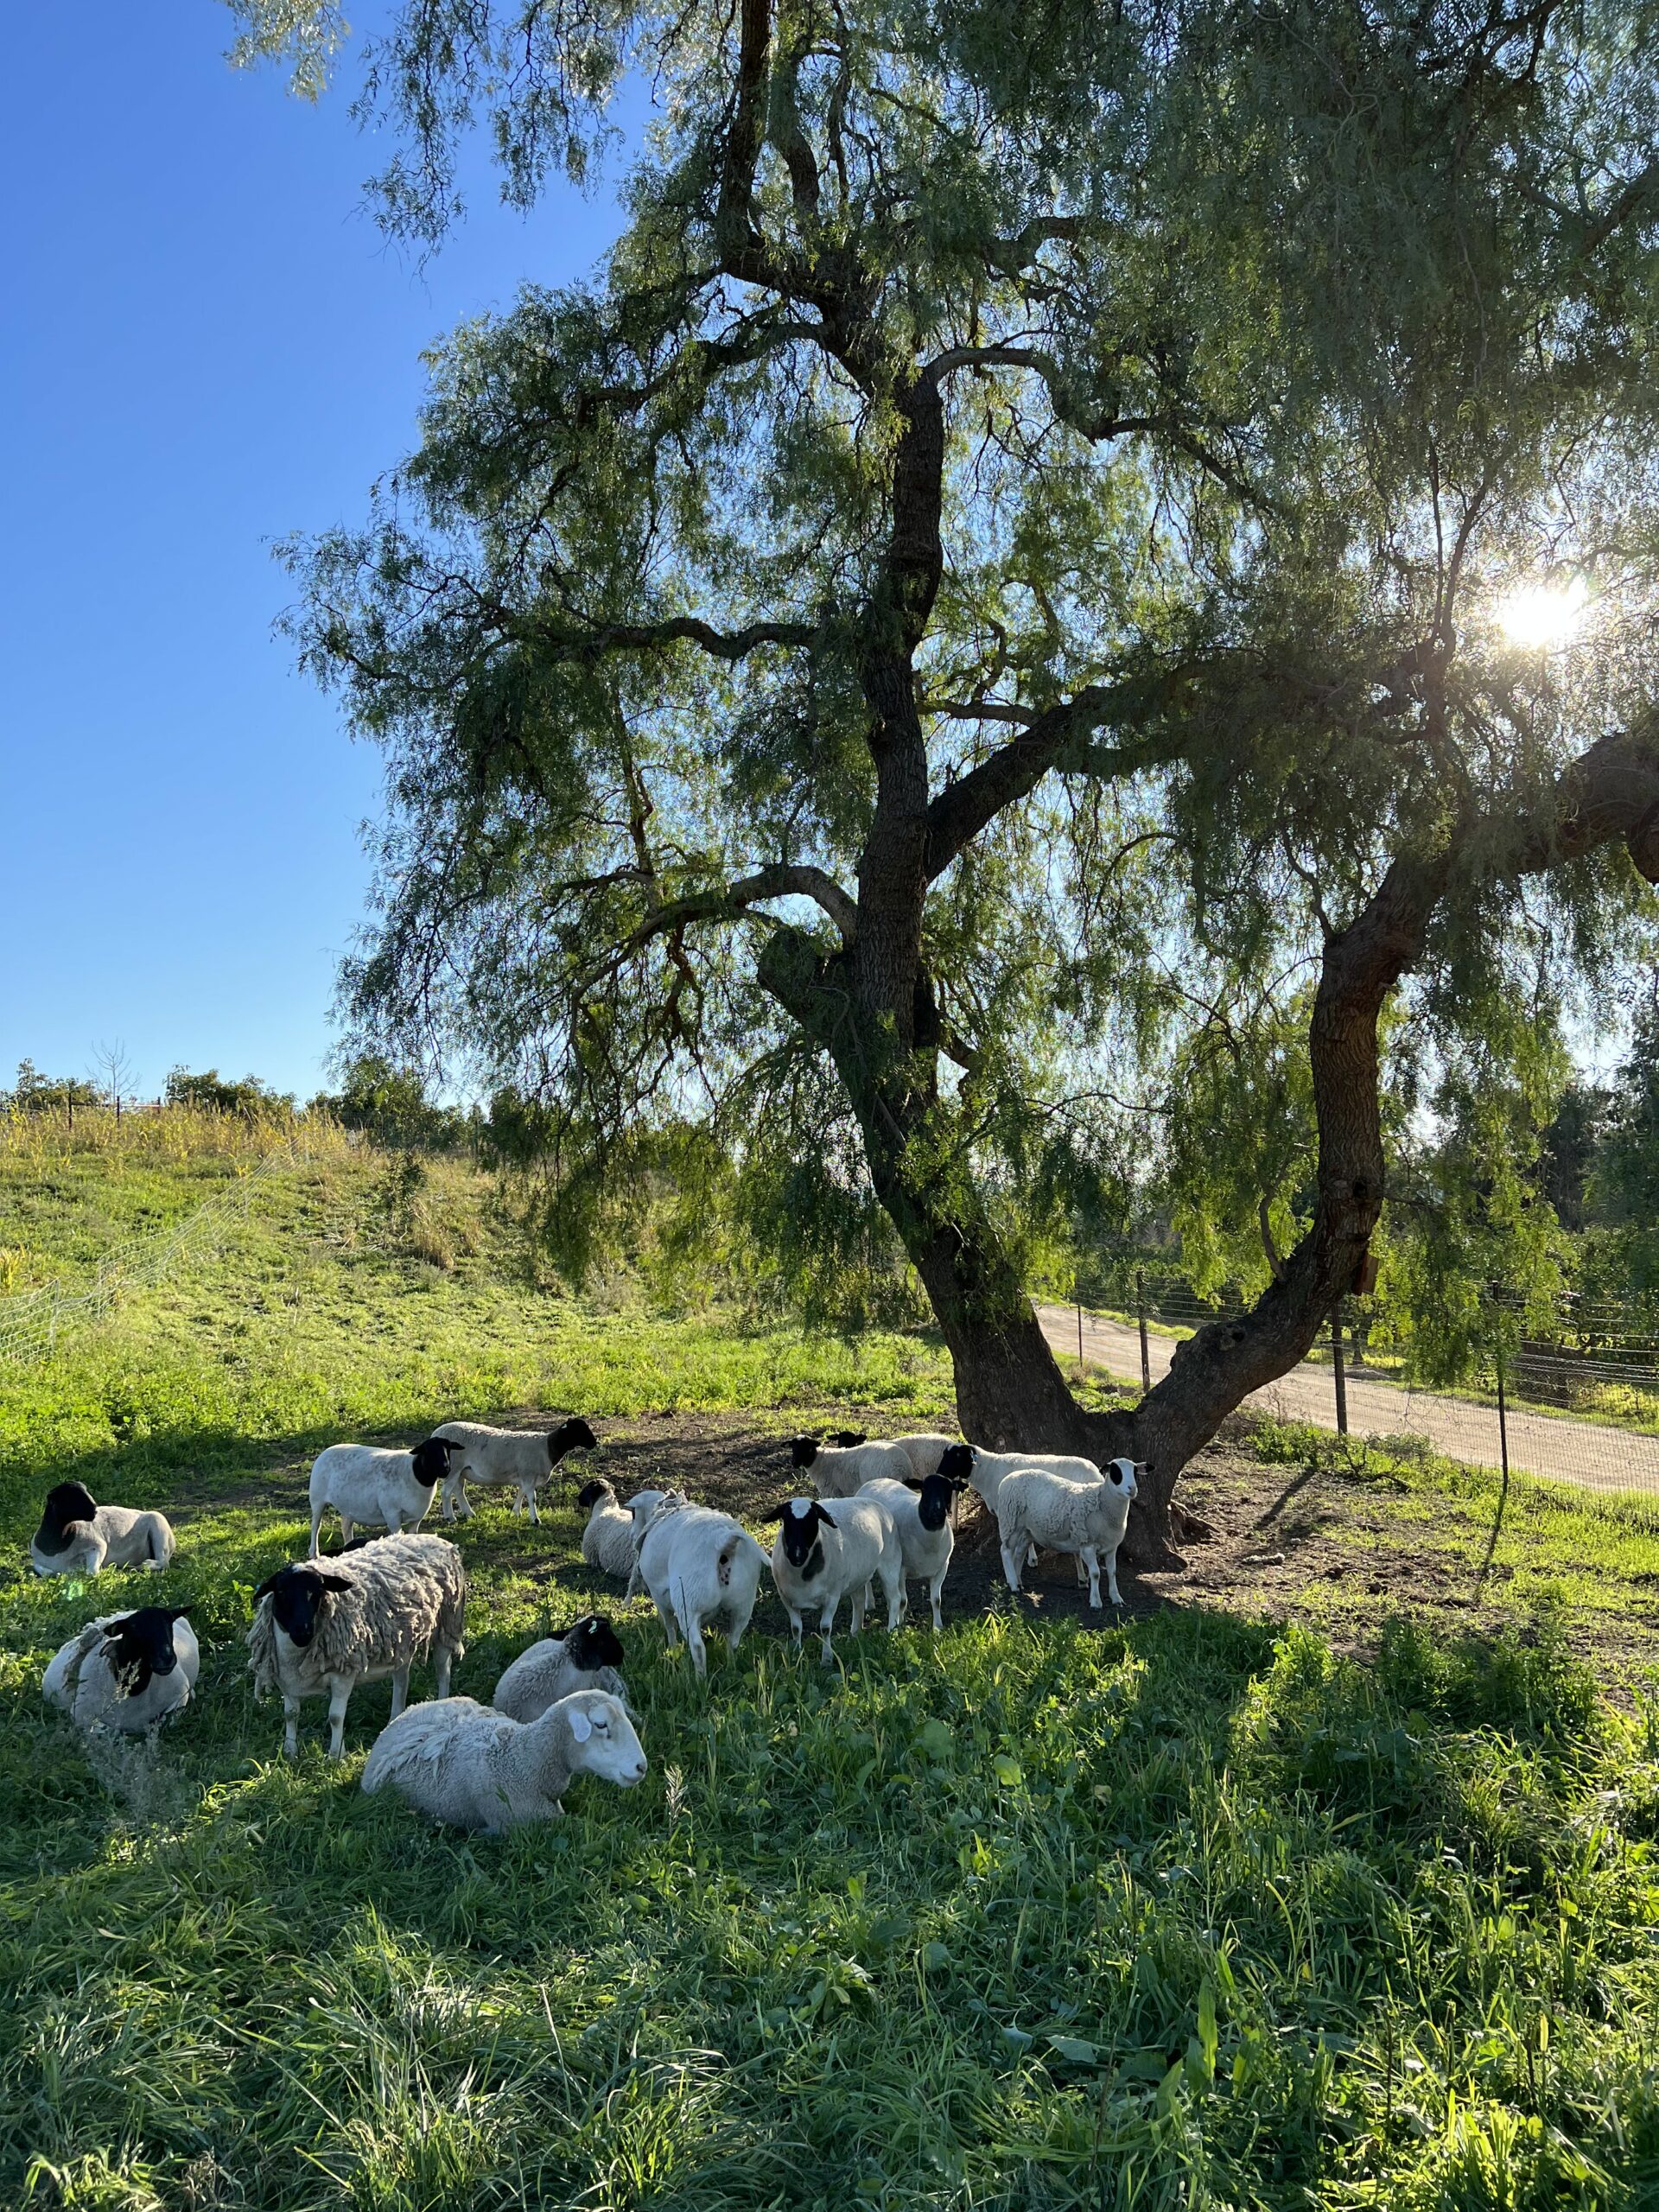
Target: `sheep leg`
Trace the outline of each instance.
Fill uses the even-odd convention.
[[[320,1555],[320,1531],[321,1522],[327,1505],[320,1504],[313,1507],[311,1516],[311,1529],[308,1556],[315,1558]]]
[[[345,1719],[353,1687],[352,1681],[340,1681],[336,1679],[331,1684],[328,1713],[330,1728],[329,1759],[336,1763],[342,1758]]]
[[[1079,1559],[1087,1567],[1090,1594],[1090,1608],[1099,1609],[1101,1604],[1098,1552],[1093,1545],[1086,1545],[1080,1549]]]
[[[887,1583],[887,1627],[890,1633],[897,1630],[905,1614],[907,1600],[905,1580],[902,1568]]]
[[[653,1601],[664,1631],[667,1646],[671,1649],[678,1640],[678,1629],[673,1612],[664,1601],[652,1592]]]
[[[836,1598],[827,1604],[821,1616],[822,1649],[821,1666],[829,1667],[834,1663],[832,1647],[833,1622],[840,1599]],[[853,1633],[858,1632],[855,1624]]]
[[[524,1491],[523,1494],[531,1521],[533,1525],[539,1525],[539,1516],[535,1491],[532,1488]]]
[[[402,1713],[407,1705],[410,1671],[410,1664],[406,1663],[394,1670],[392,1696],[390,1719],[394,1720]]]
[[[435,1695],[439,1700],[447,1699],[450,1694],[451,1671],[454,1656],[453,1649],[447,1644],[438,1643],[435,1661]]]
[[[389,1533],[395,1535],[402,1533],[403,1526],[403,1516],[400,1510],[394,1508],[390,1510],[387,1523]]]
[[[804,1638],[804,1628],[803,1617],[799,1611],[791,1608],[788,1611],[791,1643],[797,1653],[801,1649]]]
[[[451,1485],[447,1480],[442,1486],[441,1497],[441,1516],[445,1522],[452,1522],[456,1517],[454,1495]]]
[[[930,1580],[929,1588],[934,1635],[942,1632],[942,1592],[945,1579],[945,1573],[942,1571]]]
[[[701,1623],[694,1622],[685,1627],[686,1640],[694,1671],[700,1681],[706,1681],[708,1670],[706,1648]]]
[[[1021,1567],[1016,1544],[1004,1539],[1000,1547],[1007,1581],[1011,1592],[1020,1592]]]
[[[300,1702],[299,1697],[284,1694],[284,1754],[290,1759],[297,1758]]]
[[[1114,1547],[1106,1558],[1106,1567],[1109,1599],[1115,1608],[1122,1608],[1122,1603],[1116,1572],[1117,1548]]]
[[[353,1522],[342,1510],[341,1516],[341,1534],[342,1549],[349,1545],[353,1537]]]

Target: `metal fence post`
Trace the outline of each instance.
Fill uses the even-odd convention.
[[[1143,1395],[1149,1393],[1151,1386],[1148,1341],[1143,1271],[1137,1269],[1135,1277],[1138,1328]]]
[[[1077,1305],[1077,1332],[1078,1380],[1080,1383],[1084,1378],[1084,1311],[1080,1300]]]
[[[1507,1415],[1503,1360],[1500,1351],[1496,1358],[1497,1395],[1500,1443],[1501,1470],[1503,1490],[1506,1493],[1510,1478],[1510,1466],[1507,1440]]]
[[[1343,1338],[1343,1300],[1339,1298],[1333,1307],[1332,1318],[1332,1343],[1337,1426],[1338,1433],[1345,1437],[1349,1432],[1349,1424]]]

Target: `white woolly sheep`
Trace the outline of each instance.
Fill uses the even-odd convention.
[[[933,1474],[898,1483],[880,1477],[865,1485],[858,1496],[874,1497],[890,1512],[900,1542],[906,1578],[920,1578],[928,1581],[934,1633],[942,1630],[942,1592],[954,1549],[954,1535],[949,1516],[957,1492],[966,1485],[961,1478]]]
[[[569,1451],[595,1448],[596,1440],[588,1422],[579,1417],[565,1421],[551,1432],[508,1430],[460,1421],[442,1424],[433,1432],[438,1440],[457,1446],[443,1484],[443,1518],[471,1517],[474,1509],[465,1492],[467,1478],[485,1487],[512,1487],[518,1492],[513,1510],[527,1509],[532,1523],[540,1522],[536,1495]]]
[[[126,1614],[100,1617],[65,1643],[47,1667],[41,1691],[47,1703],[70,1715],[83,1731],[103,1726],[129,1734],[141,1734],[188,1702],[200,1673],[200,1649],[184,1607],[146,1607]]]
[[[797,1473],[810,1473],[817,1496],[827,1500],[855,1496],[867,1482],[882,1478],[903,1482],[915,1469],[905,1444],[868,1440],[854,1432],[841,1432],[827,1445],[804,1434],[791,1440],[791,1466]]]
[[[888,1440],[889,1445],[903,1450],[910,1459],[912,1471],[918,1480],[940,1471],[943,1456],[958,1440],[938,1433],[907,1433]]]
[[[454,1447],[440,1438],[428,1438],[410,1451],[345,1443],[327,1447],[313,1463],[309,1480],[311,1528],[309,1557],[320,1555],[320,1529],[326,1511],[332,1506],[340,1513],[343,1543],[350,1545],[354,1524],[383,1526],[394,1534],[416,1527],[430,1508],[438,1484],[442,1481]]]
[[[504,1670],[491,1700],[494,1708],[523,1723],[539,1718],[551,1704],[579,1689],[602,1689],[631,1711],[623,1679],[618,1670],[624,1659],[623,1647],[610,1621],[591,1614],[559,1638],[545,1638],[531,1646]]]
[[[641,1781],[648,1765],[636,1729],[619,1700],[603,1693],[588,1689],[560,1699],[532,1723],[521,1723],[468,1697],[451,1698],[417,1706],[391,1722],[371,1749],[361,1784],[370,1795],[389,1786],[429,1817],[447,1824],[489,1834],[561,1815],[563,1794],[577,1774],[586,1771],[625,1788]]]
[[[346,1706],[358,1683],[392,1676],[392,1716],[404,1709],[412,1664],[433,1650],[437,1697],[448,1697],[452,1664],[462,1656],[467,1579],[457,1547],[437,1536],[398,1534],[372,1541],[322,1565],[296,1564],[284,1567],[256,1591],[254,1617],[247,1636],[256,1691],[281,1690],[284,1701],[286,1754],[296,1757],[301,1699],[326,1694],[329,1699],[330,1758],[341,1758]]]
[[[1045,1468],[1019,1469],[1003,1477],[998,1488],[996,1510],[1002,1560],[1010,1590],[1019,1592],[1021,1560],[1028,1545],[1075,1554],[1088,1571],[1090,1606],[1100,1606],[1100,1562],[1103,1555],[1111,1604],[1122,1605],[1116,1573],[1116,1556],[1126,1529],[1129,1509],[1145,1467],[1126,1459],[1114,1459],[1100,1480],[1078,1482]]]
[[[834,1663],[831,1640],[835,1614],[843,1595],[849,1599],[853,1635],[861,1631],[874,1581],[879,1580],[887,1596],[889,1631],[898,1627],[904,1605],[904,1558],[898,1531],[884,1503],[872,1496],[835,1500],[833,1514],[819,1501],[799,1497],[790,1500],[772,1516],[781,1523],[771,1562],[774,1581],[789,1617],[792,1640],[798,1649],[802,1641],[804,1612],[820,1612],[823,1666]]]
[[[729,1649],[735,1652],[752,1617],[766,1554],[732,1516],[691,1504],[671,1493],[651,1515],[639,1550],[639,1574],[655,1605],[670,1647],[683,1635],[699,1679],[707,1677],[704,1626],[723,1624]]]
[[[30,1558],[36,1573],[42,1576],[74,1573],[96,1574],[107,1566],[161,1571],[173,1558],[176,1542],[170,1525],[162,1514],[113,1505],[97,1506],[85,1484],[72,1480],[53,1486],[43,1502],[41,1521],[31,1541]]]
[[[664,1491],[649,1489],[637,1492],[626,1506],[633,1523],[634,1557],[625,1594],[630,1599],[643,1593],[645,1587],[638,1557],[647,1529],[659,1511],[674,1511],[690,1503],[684,1492],[675,1489]]]
[[[577,1493],[576,1503],[590,1510],[581,1541],[581,1554],[585,1563],[631,1583],[634,1576],[639,1537],[647,1518],[666,1493],[654,1490],[642,1491],[625,1505],[620,1502],[613,1484],[601,1477],[586,1483]]]

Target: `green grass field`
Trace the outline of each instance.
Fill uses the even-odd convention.
[[[1256,2208],[1507,2212],[1659,2203],[1659,1710],[1607,1704],[1546,1596],[1482,1637],[1368,1617],[1363,1662],[1298,1623],[1244,1618],[1204,1593],[1105,1632],[1010,1608],[951,1615],[946,1634],[838,1639],[843,1665],[828,1675],[759,1632],[697,1692],[641,1608],[617,1605],[652,1772],[631,1794],[579,1782],[562,1823],[496,1842],[435,1832],[355,1784],[388,1690],[358,1694],[340,1770],[321,1757],[321,1707],[307,1707],[302,1759],[281,1761],[279,1709],[252,1700],[241,1646],[252,1586],[304,1542],[296,1503],[311,1449],[340,1434],[410,1435],[439,1414],[543,1405],[619,1423],[744,1408],[779,1432],[843,1403],[912,1426],[947,1414],[944,1364],[925,1339],[879,1336],[853,1346],[712,1313],[669,1319],[539,1288],[482,1183],[453,1165],[410,1194],[391,1164],[340,1149],[264,1186],[232,1238],[41,1366],[0,1370],[0,2204],[493,2212],[495,2208]],[[86,1748],[39,1704],[44,1659],[85,1618],[162,1594],[193,1603],[206,1656],[199,1700],[149,1748]],[[601,1595],[575,1560],[575,1516],[556,1510],[537,1537],[490,1504],[460,1531],[475,1592],[459,1689],[485,1696],[508,1656]],[[43,1489],[71,1473],[103,1495],[176,1507],[181,1556],[167,1576],[37,1582],[22,1554]],[[53,1166],[0,1154],[0,1239],[52,1266],[86,1265],[80,1205],[38,1187]],[[132,1160],[163,1223],[193,1203],[195,1166]],[[1297,1439],[1264,1437],[1263,1481],[1292,1476]],[[1402,1473],[1402,1512],[1425,1515],[1440,1475]],[[1548,1516],[1527,1524],[1548,1580]]]

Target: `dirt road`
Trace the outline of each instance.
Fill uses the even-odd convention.
[[[1511,1468],[1606,1491],[1637,1489],[1659,1494],[1659,1440],[1594,1423],[1510,1408],[1507,1418]],[[1491,1404],[1420,1392],[1351,1374],[1347,1382],[1349,1427],[1354,1435],[1413,1433],[1427,1437],[1437,1449],[1465,1464],[1497,1467],[1500,1459],[1497,1415]],[[1336,1428],[1332,1371],[1328,1365],[1303,1364],[1245,1402],[1254,1408]],[[1133,1326],[1084,1314],[1083,1326],[1084,1357],[1118,1379],[1135,1385],[1141,1375],[1138,1331]],[[1075,1367],[1078,1344],[1077,1309],[1049,1306],[1039,1307],[1041,1326],[1063,1363]],[[1149,1333],[1149,1362],[1154,1382],[1168,1371],[1175,1340]]]

